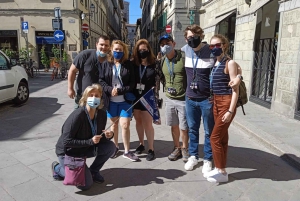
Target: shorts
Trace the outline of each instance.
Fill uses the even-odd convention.
[[[132,106],[131,105],[124,101],[125,102],[110,102],[109,107],[107,111],[107,117],[109,118],[120,117],[131,118],[132,116],[132,107],[129,111],[128,109]]]
[[[147,110],[141,102],[140,101],[134,106],[134,110],[135,109],[143,111],[147,111]]]
[[[188,128],[186,117],[185,101],[175,100],[167,98],[166,97],[165,106],[165,111],[166,125],[171,126],[179,125],[179,128],[182,130],[187,130]]]

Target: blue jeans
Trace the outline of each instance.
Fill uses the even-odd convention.
[[[190,156],[195,156],[198,160],[199,156],[198,150],[199,140],[199,132],[201,120],[201,115],[203,119],[204,131],[205,135],[204,146],[204,160],[212,161],[212,150],[210,140],[210,136],[212,132],[214,126],[214,122],[213,109],[212,105],[207,98],[203,99],[197,99],[193,98],[193,100],[187,97],[186,98],[186,108],[187,122],[189,130],[189,132],[188,130],[190,140],[189,147],[189,152]]]
[[[89,189],[92,185],[93,183],[93,179],[92,175],[100,171],[100,170],[104,164],[114,153],[116,148],[114,143],[110,141],[104,140],[103,141],[99,140],[101,141],[95,146],[98,146],[98,152],[96,157],[89,169],[86,165],[85,172],[85,181],[86,185],[84,186],[78,186],[77,188],[82,189],[80,190],[85,190]],[[58,156],[59,164],[55,166],[55,173],[64,178],[65,177],[64,156]],[[94,157],[93,153],[90,153],[87,157],[87,158]]]

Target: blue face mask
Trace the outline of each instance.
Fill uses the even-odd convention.
[[[97,57],[102,57],[102,58],[107,56],[107,54],[102,52],[99,50],[97,50],[96,53]]]
[[[92,108],[96,108],[100,105],[101,99],[96,97],[88,97],[87,100],[87,104]]]
[[[214,54],[212,55],[216,57],[221,55],[223,52],[222,48],[218,48],[214,47],[211,51],[212,54]]]
[[[113,51],[113,56],[114,58],[119,60],[122,59],[123,55],[124,57],[124,52],[121,52]]]
[[[163,45],[165,46],[161,47],[161,52],[165,55],[170,53],[173,49],[173,47],[168,45]]]

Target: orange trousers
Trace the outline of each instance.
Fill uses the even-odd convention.
[[[213,157],[214,163],[216,168],[218,168],[222,169],[226,167],[227,156],[228,144],[229,137],[228,133],[228,129],[236,113],[236,108],[233,112],[230,122],[226,123],[222,122],[222,118],[229,109],[230,107],[231,99],[232,95],[214,95],[214,103],[213,108],[214,118],[215,124],[210,138],[213,155]]]

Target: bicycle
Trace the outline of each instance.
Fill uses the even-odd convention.
[[[29,77],[34,78],[36,75],[37,77],[38,71],[38,70],[36,66],[33,66],[34,60],[33,62],[31,58],[29,61],[20,61],[20,66],[21,64],[22,68],[23,66],[26,72]]]

